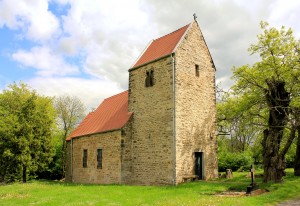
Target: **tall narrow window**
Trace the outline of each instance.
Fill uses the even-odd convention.
[[[196,64],[195,67],[195,74],[198,78],[199,77],[199,73],[200,73],[199,69],[199,65]]]
[[[97,149],[97,167],[98,169],[102,169],[102,149]]]
[[[150,72],[150,86],[153,86],[154,84],[154,72],[152,69]]]
[[[84,149],[83,152],[83,168],[86,168],[87,166],[87,149]]]
[[[148,70],[146,73],[145,86],[146,87],[150,87],[150,74]]]
[[[152,70],[150,71],[146,71],[145,86],[146,87],[150,87],[154,85],[154,71]]]

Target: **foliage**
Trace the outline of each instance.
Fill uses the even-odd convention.
[[[218,124],[218,128],[219,140],[229,141],[230,145],[228,144],[229,152],[242,152],[247,150],[250,145],[253,145],[256,139],[261,133],[259,126],[264,124],[261,117],[256,117],[252,115],[256,112],[254,108],[247,108],[247,99],[242,96],[233,95],[229,93],[225,93],[222,98],[222,100],[217,105]]]
[[[61,135],[59,132],[55,132],[55,133],[53,136],[53,143],[55,151],[55,153],[53,157],[53,159],[50,163],[47,169],[43,171],[39,172],[37,172],[37,179],[43,179],[58,180],[62,179],[63,176],[62,171],[62,167],[61,158],[62,148]]]
[[[180,205],[192,206],[207,205],[230,205],[234,206],[243,205],[251,206],[262,205],[275,205],[288,199],[299,197],[300,185],[300,179],[292,176],[292,171],[288,169],[284,184],[263,184],[261,178],[255,178],[261,188],[270,190],[270,192],[257,196],[225,197],[218,196],[214,194],[226,191],[245,191],[247,186],[250,184],[250,179],[246,177],[248,172],[234,172],[233,179],[221,179],[214,181],[202,181],[186,183],[175,186],[136,186],[114,185],[98,185],[70,184],[51,181],[33,181],[29,184],[20,184],[16,183],[7,185],[0,185],[0,203],[7,206],[16,205],[109,205],[120,205],[124,206],[145,205],[169,205],[173,206]]]
[[[296,152],[296,145],[294,142],[289,149],[289,150],[286,155],[286,159],[287,167],[290,168],[294,167],[295,156]]]
[[[245,137],[244,132],[249,133],[252,140],[252,144],[262,143],[263,161],[265,172],[265,181],[281,181],[285,164],[285,155],[294,139],[295,138],[297,122],[295,117],[300,115],[293,114],[293,111],[298,111],[299,106],[300,72],[299,52],[300,44],[294,37],[291,29],[286,29],[283,27],[280,29],[269,27],[268,23],[261,22],[262,34],[258,35],[258,42],[250,46],[249,51],[252,54],[259,54],[261,59],[252,65],[244,65],[238,68],[233,68],[233,77],[235,83],[224,102],[218,107],[223,117],[222,122],[230,133],[231,138],[237,139],[235,135],[240,138]],[[291,129],[290,135],[286,135],[287,128]],[[263,138],[256,142],[255,138],[263,136]],[[260,157],[256,151],[254,155],[256,159]]]
[[[0,96],[0,174],[4,177],[6,181],[11,181],[20,180],[22,176],[24,183],[28,176],[34,176],[37,171],[45,170],[52,159],[54,151],[52,144],[52,132],[55,125],[55,112],[51,98],[39,95],[34,91],[30,89],[27,85],[20,83],[19,85],[15,84],[9,85],[7,90],[6,88]]]
[[[240,169],[243,170],[249,170],[252,164],[253,164],[253,160],[251,151],[240,152],[236,152],[232,153],[232,152],[223,151],[218,153],[218,168],[219,172],[223,172],[227,170],[225,169],[231,169],[232,171],[236,171]]]
[[[59,166],[62,170],[62,176],[63,178],[65,174],[66,150],[66,139],[67,137],[81,120],[82,120],[85,115],[84,110],[85,112],[85,108],[84,105],[81,100],[77,97],[63,96],[61,96],[55,99],[55,108],[58,115],[58,117],[57,121],[60,132],[58,133],[60,137],[60,143],[58,143],[57,148],[57,155],[55,156],[56,164],[57,165],[56,170]],[[58,153],[60,154],[60,158],[57,157]]]
[[[252,153],[253,160],[255,165],[260,164],[264,163],[263,162],[263,148],[261,144],[262,138],[262,134],[257,137],[256,138],[250,149]]]

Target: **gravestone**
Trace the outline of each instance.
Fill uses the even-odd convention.
[[[232,171],[231,169],[226,169],[226,179],[232,179],[233,178]]]
[[[255,183],[255,176],[254,174],[255,170],[253,165],[251,165],[251,170],[250,168],[251,176],[251,182],[250,186],[247,187],[247,191],[246,194],[251,194],[251,192],[258,189],[259,188],[258,184]]]

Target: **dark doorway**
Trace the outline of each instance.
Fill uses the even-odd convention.
[[[198,179],[202,180],[203,178],[203,152],[195,152],[195,175],[199,176],[198,177]]]

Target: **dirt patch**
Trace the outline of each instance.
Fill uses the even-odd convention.
[[[246,196],[246,192],[231,191],[224,191],[226,192],[222,192],[215,194],[215,196],[226,197],[233,197]]]
[[[263,194],[269,192],[268,190],[262,189],[258,189],[253,191],[249,194],[246,195],[250,196],[255,196]]]
[[[11,193],[7,193],[7,194],[0,195],[0,200],[3,199],[22,199],[30,197],[30,195],[26,194]]]
[[[297,199],[288,201],[277,204],[277,206],[299,206],[300,204],[300,199],[299,198]]]
[[[253,191],[249,194],[246,194],[246,192],[234,191],[228,191],[217,193],[216,192],[215,196],[226,197],[236,197],[251,196],[255,196],[263,194],[268,192],[267,190],[263,189],[258,189]]]

